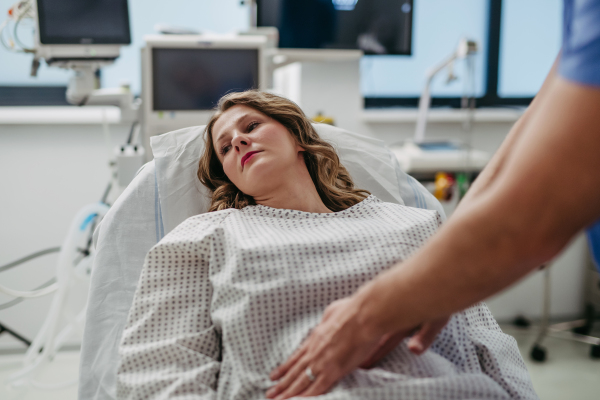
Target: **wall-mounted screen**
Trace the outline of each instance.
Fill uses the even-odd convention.
[[[326,49],[360,49],[366,54],[386,54],[411,55],[413,0],[257,0],[257,23],[258,27],[269,26],[277,27],[279,31],[279,48]]]
[[[42,44],[131,44],[128,7],[127,0],[37,0],[40,40]]]
[[[152,48],[152,60],[153,110],[157,111],[204,110],[210,110],[214,108],[220,98],[228,92],[245,90],[259,87],[259,51],[255,49]]]

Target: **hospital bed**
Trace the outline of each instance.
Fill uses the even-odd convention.
[[[96,254],[92,272],[88,307],[81,354],[79,396],[83,400],[114,399],[115,394],[119,344],[147,252],[164,236],[187,218],[207,211],[210,201],[208,191],[199,181],[196,174],[200,156],[203,151],[203,126],[182,129],[152,138],[151,143],[154,160],[144,166],[109,211],[95,232]],[[381,141],[323,124],[314,124],[318,134],[336,148],[341,161],[353,178],[357,187],[366,189],[383,201],[436,210],[446,219],[441,205],[420,183],[402,171],[396,158]]]

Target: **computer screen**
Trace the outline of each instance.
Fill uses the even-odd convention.
[[[213,109],[221,97],[229,92],[246,90],[259,87],[259,51],[255,49],[212,49],[180,48],[152,48],[152,59],[153,111],[207,110]]]
[[[127,0],[37,0],[40,40],[42,44],[131,44],[128,7]]]
[[[366,54],[386,54],[411,55],[413,0],[257,0],[257,23],[258,27],[269,26],[277,27],[279,31],[279,48],[330,49],[361,49]]]

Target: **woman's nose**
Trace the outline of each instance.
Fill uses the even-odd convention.
[[[247,137],[237,136],[232,140],[232,144],[237,152],[240,152],[242,147],[248,146],[250,143],[249,139]]]

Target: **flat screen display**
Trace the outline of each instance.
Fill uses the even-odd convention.
[[[259,87],[259,55],[257,49],[192,49],[170,48],[153,48],[152,55],[153,110],[158,111],[195,110],[209,110],[214,108],[221,97],[229,92],[246,90]]]
[[[37,0],[41,44],[131,44],[128,7],[127,0]]]
[[[413,0],[257,0],[257,25],[277,27],[279,31],[279,48],[330,49],[361,49],[366,54],[386,54],[411,55]]]

